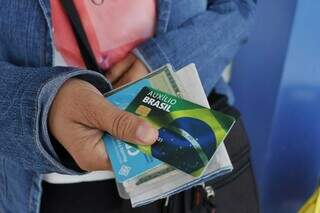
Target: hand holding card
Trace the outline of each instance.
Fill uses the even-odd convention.
[[[224,144],[222,141],[235,119],[221,113],[210,110],[195,64],[191,64],[178,71],[174,72],[171,66],[167,65],[152,73],[140,80],[105,94],[106,99],[118,107],[136,114],[157,128],[160,136],[154,146],[137,146],[115,138],[105,132],[103,140],[110,159],[117,183],[119,194],[122,198],[130,199],[132,206],[140,206],[177,193],[209,180],[216,178],[232,171],[233,167]]]
[[[149,122],[159,130],[159,137],[156,143],[151,146],[137,146],[139,150],[193,176],[197,177],[202,175],[213,155],[218,145],[222,142],[235,121],[232,117],[216,111],[208,109],[204,107],[149,87],[144,87],[126,109],[127,111],[132,112],[140,116]]]

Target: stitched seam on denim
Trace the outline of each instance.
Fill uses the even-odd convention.
[[[29,193],[28,199],[29,197],[28,202],[28,208],[30,213],[33,212],[34,208],[33,210],[32,206],[33,203],[32,198],[33,193],[34,195],[33,191],[34,193],[33,186],[33,177],[32,179],[32,183],[29,190],[28,189]]]
[[[161,34],[167,32],[168,25],[169,23],[171,8],[171,1],[173,0],[163,0],[161,1],[159,0],[157,4],[157,8],[159,12],[158,12],[157,16],[157,21],[156,32],[158,33],[160,32]],[[160,22],[164,22],[164,25],[159,25]],[[164,7],[167,10],[163,10]],[[164,11],[166,12],[163,12]]]
[[[47,25],[49,34],[48,32],[49,38],[50,40],[45,43],[48,43],[49,41],[50,45],[46,45],[50,48],[51,57],[50,58],[51,60],[49,64],[47,64],[51,66],[53,65],[54,57],[55,57],[53,53],[54,52],[53,50],[54,44],[53,39],[53,35],[51,23],[51,17],[47,14],[49,14],[49,12],[44,4],[42,0],[38,0],[39,3],[41,8],[42,8],[43,14],[45,18]],[[48,58],[46,55],[46,57],[46,63]],[[46,51],[46,53],[47,55],[48,51]]]
[[[241,22],[241,26],[240,26],[236,29],[241,29],[237,31],[237,35],[236,33],[231,40],[233,41],[237,39],[234,38],[240,38],[246,31],[245,29],[249,26],[245,26],[248,25],[246,20],[249,20],[250,22],[251,17],[247,17],[249,18],[242,18]],[[229,41],[228,43],[229,44],[219,48],[219,51],[215,51],[215,55],[214,53],[213,57],[216,57],[222,53],[220,52],[222,52],[227,49],[234,44],[232,43],[231,45]],[[239,9],[235,11],[233,11],[228,15],[232,15],[232,13],[239,13],[241,17],[243,16],[242,15],[239,10],[241,10]],[[227,1],[222,1],[222,3],[224,3]],[[214,10],[211,11],[214,12]]]
[[[243,28],[247,27],[242,25],[246,25],[244,24],[240,25],[242,26],[244,26],[240,28],[241,30],[236,34],[232,37],[231,42],[227,42],[229,43],[223,46],[218,49],[216,49],[215,54],[214,53],[213,58],[215,58],[220,55],[221,55],[221,52],[225,51],[225,50],[230,48],[231,47],[235,44],[238,44],[239,41],[236,39],[239,39],[244,32],[246,32]],[[235,41],[237,42],[234,42]]]
[[[39,191],[37,199],[38,202],[39,200],[36,211],[38,213],[40,213],[40,209],[41,205],[40,207],[42,194],[43,189],[42,191],[42,185],[43,175],[40,175],[38,176],[39,180],[38,184],[39,188]]]
[[[154,38],[151,38],[151,41],[154,42],[154,43],[159,49],[166,61],[170,63],[171,65],[171,62],[168,57],[164,51],[156,41]],[[172,65],[173,67],[173,64]]]
[[[29,14],[27,17],[26,36],[25,34],[26,40],[27,41],[30,39],[31,25],[32,21],[30,20],[32,15],[33,14]],[[24,61],[25,66],[29,66],[28,54],[28,50],[30,50],[30,46],[29,42],[27,42],[25,42],[24,58],[23,62]],[[28,9],[30,8],[25,8],[26,11],[28,11]],[[27,7],[30,7],[30,4],[26,4],[29,6]]]
[[[1,161],[3,168],[2,175],[3,181],[2,179],[4,187],[3,188],[3,193],[4,201],[8,200],[7,199],[7,178],[6,171],[5,160],[4,157]]]
[[[35,174],[33,174],[32,181],[32,183],[30,187],[29,194],[29,203],[28,201],[29,208],[28,208],[30,213],[33,212],[39,212],[40,206],[40,202],[39,203],[35,203],[34,197],[36,193],[34,192],[36,192],[35,187],[37,187],[40,185],[34,185],[36,184],[35,181],[36,176],[39,180],[39,176],[38,176]],[[41,195],[41,192],[39,193],[38,194],[38,199]],[[34,205],[36,205],[36,210],[34,207],[33,209]],[[38,201],[40,201],[40,200],[39,198]],[[37,184],[39,184],[38,182]],[[40,182],[41,184],[41,181]],[[33,211],[34,210],[36,211]]]
[[[8,187],[6,170],[8,170],[6,168],[6,164],[4,160],[3,164],[4,168],[4,181],[5,185],[4,192],[5,199],[7,200]]]
[[[22,101],[20,101],[21,104],[19,108],[20,110],[21,124],[22,122],[21,130],[20,134],[22,135],[24,134],[24,130],[23,125],[25,121],[25,117],[23,116],[22,116],[25,112],[24,113],[24,109],[22,105]],[[29,82],[29,78],[31,81],[32,74],[31,76],[31,71],[29,75],[29,72],[28,75],[22,80],[25,82]],[[21,100],[24,95],[24,91],[25,92],[24,90],[21,94],[20,98]],[[23,85],[23,83],[21,84],[24,89],[25,87]]]
[[[171,1],[167,1],[168,6],[168,10],[167,19],[165,20],[166,22],[165,21],[164,31],[167,32],[168,27],[171,15],[171,6],[172,0]]]

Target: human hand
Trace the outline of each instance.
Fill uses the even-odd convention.
[[[106,74],[106,78],[111,82],[114,88],[117,88],[122,86],[126,84],[140,79],[149,74],[149,72],[145,65],[134,55],[130,53],[123,59],[123,60],[114,65],[108,70]]]
[[[105,100],[104,96],[92,85],[85,81],[77,79],[70,79],[61,87],[50,109],[48,123],[50,132],[64,147],[69,152],[81,169],[88,171],[105,170],[110,170],[111,166],[107,156],[102,138],[104,131],[122,140],[138,144],[149,145],[156,141],[158,135],[158,131],[145,121],[130,113],[120,110],[109,102]]]

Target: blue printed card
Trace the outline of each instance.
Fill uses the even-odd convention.
[[[144,172],[163,164],[162,162],[156,159],[141,152],[134,147],[105,133],[103,140],[112,165],[117,182],[121,183],[134,177]],[[121,109],[125,110],[127,107],[134,99],[143,87],[147,86],[151,86],[149,79],[143,79],[116,92],[105,98],[109,101]]]

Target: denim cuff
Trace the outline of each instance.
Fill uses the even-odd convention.
[[[165,53],[158,44],[154,38],[150,38],[150,39],[140,45],[136,48],[135,48],[133,52],[137,58],[139,58],[146,66],[150,71],[153,71],[158,69],[166,64],[171,64],[169,59]]]
[[[59,89],[68,79],[76,77],[87,81],[95,86],[102,94],[111,90],[111,85],[104,76],[98,73],[92,71],[84,70],[75,70],[63,73],[47,82],[42,88],[38,96],[38,109],[36,119],[36,132],[35,132],[39,148],[41,153],[47,160],[51,164],[52,168],[51,167],[52,172],[56,172],[64,174],[71,174],[69,175],[82,174],[78,169],[70,168],[63,164],[62,159],[61,160],[53,147],[54,142],[49,135],[47,121],[48,123],[48,115],[50,108],[57,93]]]

